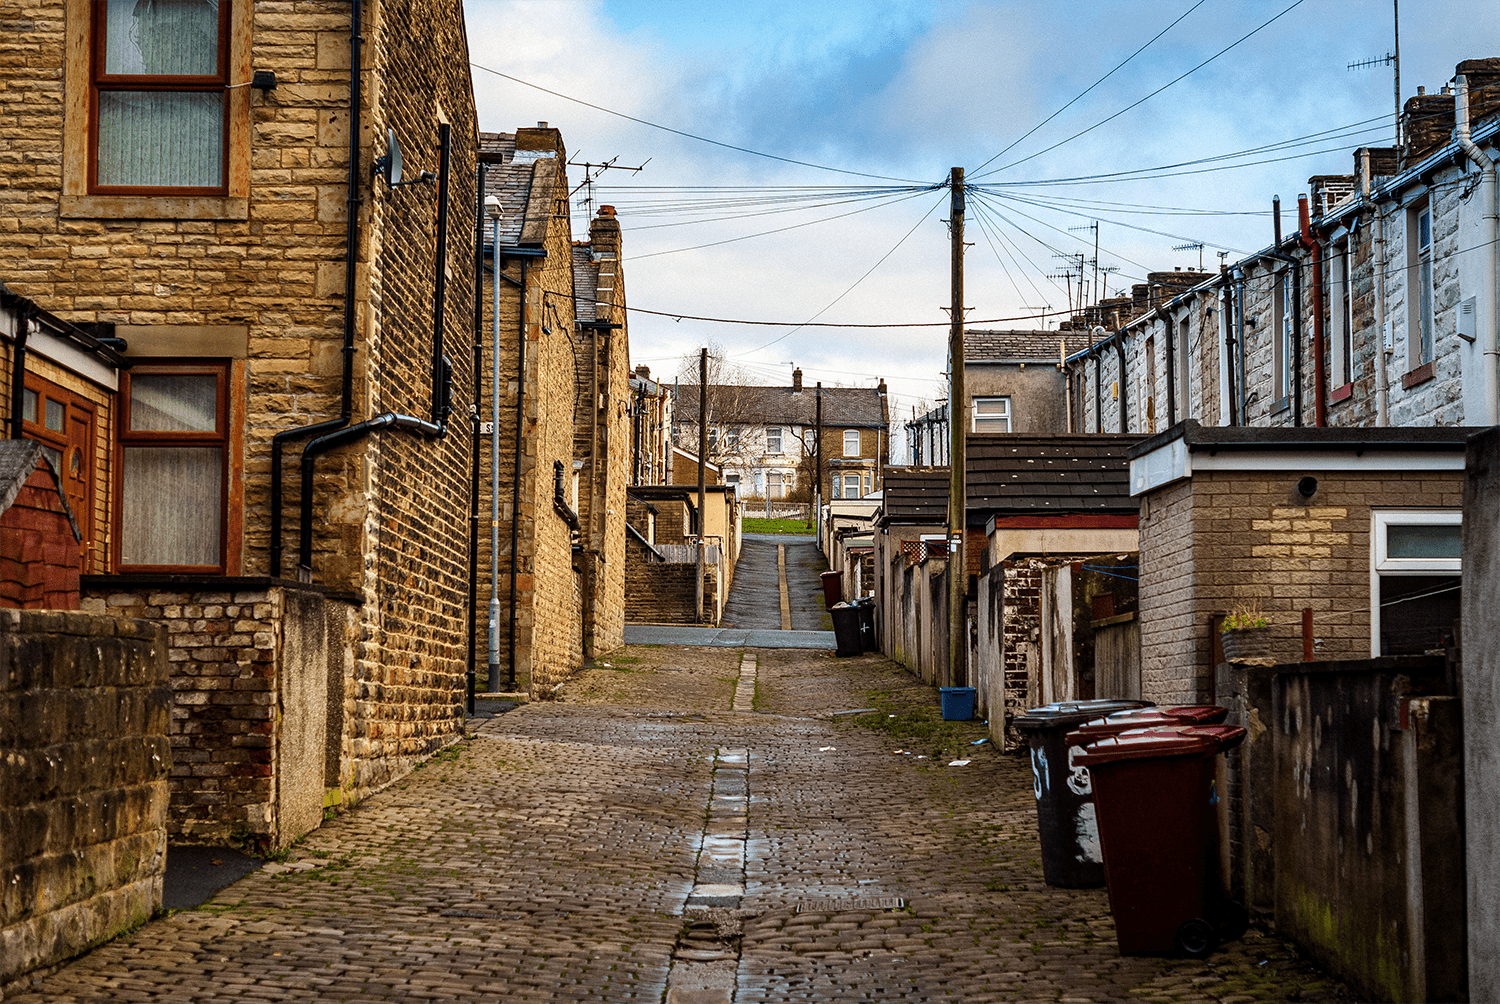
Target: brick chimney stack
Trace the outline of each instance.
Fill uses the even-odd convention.
[[[803,385],[802,372],[800,368],[794,368],[792,389],[793,393],[801,393],[803,389]]]
[[[621,229],[616,217],[615,206],[604,205],[599,208],[597,216],[590,222],[590,242],[595,258],[606,257],[619,258],[621,247]]]
[[[539,121],[535,127],[521,127],[516,130],[516,151],[521,152],[529,151],[538,153],[555,155],[560,161],[566,163],[567,157],[565,146],[562,140],[560,130],[549,126],[546,121]]]

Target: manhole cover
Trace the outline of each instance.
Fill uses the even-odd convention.
[[[795,913],[830,913],[895,910],[902,909],[905,905],[903,897],[887,896],[889,897],[869,897],[838,899],[809,900],[799,901]]]

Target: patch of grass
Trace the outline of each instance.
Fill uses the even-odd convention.
[[[972,723],[944,721],[939,706],[924,704],[914,706],[898,701],[892,692],[877,690],[866,692],[866,700],[876,711],[850,717],[856,726],[885,734],[894,744],[935,758],[944,753],[959,750],[972,738]]]
[[[796,519],[773,519],[745,517],[742,520],[742,532],[748,533],[815,535],[815,528],[808,526],[804,520]]]

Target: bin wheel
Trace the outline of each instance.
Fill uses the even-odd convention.
[[[1214,928],[1208,921],[1198,918],[1193,918],[1183,922],[1178,929],[1176,937],[1177,946],[1186,955],[1196,958],[1207,957],[1216,946],[1218,941]]]
[[[1239,903],[1226,900],[1216,913],[1216,931],[1221,942],[1228,942],[1237,940],[1245,934],[1249,925],[1249,917],[1247,909]]]

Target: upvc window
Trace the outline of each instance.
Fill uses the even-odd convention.
[[[1408,259],[1407,291],[1408,307],[1408,371],[1414,370],[1433,359],[1434,347],[1434,321],[1433,224],[1430,206],[1424,205],[1409,211],[1407,221]]]
[[[1352,353],[1353,330],[1352,317],[1352,300],[1350,284],[1352,260],[1349,241],[1345,240],[1335,245],[1329,264],[1329,313],[1331,322],[1331,382],[1334,387],[1340,387],[1352,381],[1353,376]]]
[[[95,0],[91,80],[89,192],[105,194],[146,194],[163,190],[176,194],[222,195],[227,193],[229,69],[229,0]]]
[[[1371,655],[1417,654],[1440,648],[1452,640],[1452,625],[1459,618],[1461,593],[1462,515],[1459,510],[1387,510],[1372,513],[1371,616]]]
[[[783,452],[783,430],[779,427],[771,427],[766,430],[766,452],[771,455],[781,455]]]
[[[860,432],[856,429],[849,429],[844,431],[843,436],[843,455],[846,457],[856,457],[860,456]]]
[[[1007,433],[1011,431],[1011,401],[1009,397],[999,397],[981,398],[977,397],[972,400],[972,424],[971,431],[975,433]]]
[[[1291,370],[1294,350],[1293,339],[1293,312],[1295,308],[1291,269],[1287,269],[1275,274],[1273,290],[1274,342],[1273,347],[1274,379],[1274,395],[1277,402],[1289,397],[1291,390]]]
[[[228,434],[227,363],[137,364],[123,376],[122,397],[124,405],[120,435],[120,492],[117,566],[121,571],[164,570],[214,573],[225,570]]]
[[[847,474],[843,476],[844,488],[844,498],[849,499],[858,499],[861,495],[861,474]]]

